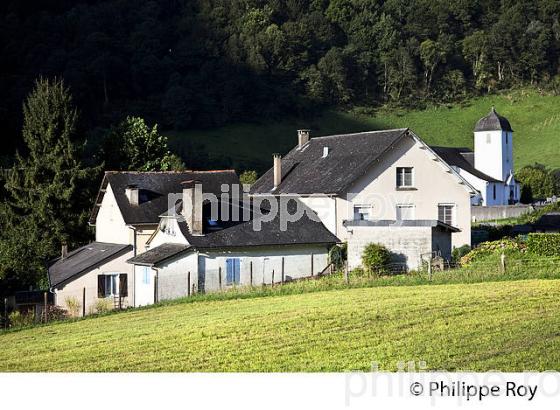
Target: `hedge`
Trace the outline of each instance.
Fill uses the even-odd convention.
[[[529,233],[527,240],[527,247],[529,252],[537,255],[546,256],[560,256],[560,234],[556,233]]]

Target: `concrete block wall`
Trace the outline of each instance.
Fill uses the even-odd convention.
[[[421,254],[426,254],[432,252],[432,227],[383,227],[353,227],[353,232],[348,238],[348,262],[350,270],[362,266],[362,255],[365,247],[370,243],[377,243],[386,246],[394,255],[394,262],[406,262],[409,269],[418,269],[421,265]],[[451,239],[448,235],[449,243]]]

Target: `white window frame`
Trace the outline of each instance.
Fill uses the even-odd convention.
[[[104,273],[105,287],[105,297],[111,297],[118,296],[120,289],[119,290],[120,282],[120,273]]]
[[[396,207],[396,220],[398,221],[411,220],[415,220],[415,205],[410,203],[404,203],[402,204],[397,204]],[[404,208],[411,210],[411,218],[407,219],[402,219],[402,211],[400,216],[399,214],[399,209],[403,209]]]
[[[452,203],[438,203],[438,219],[439,221],[447,224],[452,226],[456,226],[456,204]],[[446,222],[445,220],[441,220],[439,215],[440,211],[440,207],[450,207],[451,209],[451,223]],[[445,219],[445,214],[444,217]]]
[[[415,185],[414,171],[414,167],[397,167],[396,170],[396,186],[398,189],[401,188],[413,188]],[[407,170],[410,170],[410,184],[406,183]],[[399,180],[400,177],[400,182]]]
[[[369,221],[373,220],[372,216],[372,212],[373,208],[372,205],[364,204],[357,204],[353,205],[353,214],[352,216],[354,221],[358,221],[363,220]],[[358,209],[367,209],[368,211],[368,217],[366,218],[356,218],[357,210]],[[361,212],[360,215],[362,214]]]

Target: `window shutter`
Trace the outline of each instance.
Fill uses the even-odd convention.
[[[105,275],[98,275],[98,298],[104,298],[105,296]]]
[[[234,258],[234,283],[239,284],[240,282],[240,259],[236,258],[235,260]]]
[[[120,295],[122,297],[127,297],[128,295],[127,276],[127,274],[120,274],[119,277],[119,281],[120,281],[119,285]]]

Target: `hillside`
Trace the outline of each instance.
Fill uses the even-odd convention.
[[[527,280],[521,281],[452,285],[390,287],[341,290],[262,298],[184,303],[139,310],[97,318],[57,324],[0,335],[0,371],[320,371],[369,370],[375,361],[384,370],[397,370],[397,362],[424,361],[429,369],[466,370],[486,371],[491,369],[509,371],[560,369],[560,280]]]
[[[369,115],[360,110],[345,112],[329,111],[320,117],[309,120],[291,119],[273,123],[247,123],[207,130],[169,133],[173,149],[183,155],[192,167],[197,168],[212,165],[216,167],[233,167],[239,169],[257,169],[260,173],[271,167],[271,156],[273,152],[287,153],[296,143],[296,128],[311,128],[314,136],[370,130],[409,127],[430,144],[435,145],[473,147],[473,129],[477,120],[488,113],[492,106],[509,119],[514,130],[514,153],[516,170],[525,165],[538,162],[554,167],[560,167],[560,96],[542,95],[532,90],[518,90],[507,94],[488,96],[473,99],[463,105],[444,106],[425,110],[381,110]],[[206,152],[209,157],[201,157],[199,152]]]

